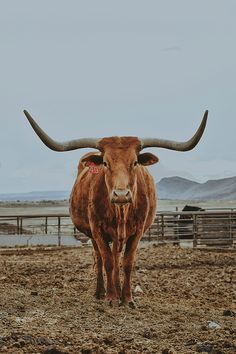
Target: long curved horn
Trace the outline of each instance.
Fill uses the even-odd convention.
[[[178,142],[170,140],[157,139],[153,138],[146,138],[140,139],[141,141],[141,149],[149,147],[157,147],[164,148],[172,150],[181,151],[187,151],[193,149],[197,144],[201,138],[205,129],[207,121],[208,114],[208,110],[206,110],[203,117],[202,121],[198,129],[194,135],[191,139],[185,142]]]
[[[94,148],[99,149],[98,147],[98,143],[100,139],[92,138],[84,138],[78,139],[62,142],[58,142],[49,137],[38,125],[31,116],[25,109],[24,113],[35,132],[46,146],[52,150],[60,152],[69,151],[82,148]]]

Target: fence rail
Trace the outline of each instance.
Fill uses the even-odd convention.
[[[209,246],[220,247],[236,247],[236,210],[227,210],[215,211],[181,212],[161,212],[156,215],[154,222],[144,235],[143,239],[160,243],[187,244],[193,247]],[[53,235],[74,236],[82,241],[87,240],[87,237],[76,230],[71,221],[69,214],[39,214],[37,215],[0,215],[0,235],[31,235],[38,234]]]

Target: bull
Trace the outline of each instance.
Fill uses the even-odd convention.
[[[178,221],[176,222],[177,230],[175,231],[177,234],[177,239],[184,240],[184,239],[191,240],[192,240],[194,236],[193,223],[193,215],[191,212],[195,212],[204,211],[206,210],[200,207],[189,205],[185,205],[181,212],[186,212],[178,217]],[[185,213],[190,212],[190,214]]]
[[[24,111],[29,122],[36,133],[45,145],[52,150],[61,152],[84,148],[94,148],[98,152],[89,152],[80,159],[77,176],[70,197],[70,215],[76,228],[91,238],[96,257],[97,278],[95,295],[97,299],[105,298],[110,303],[116,300],[120,300],[121,304],[127,304],[131,307],[135,307],[131,287],[131,275],[135,260],[138,244],[142,236],[151,225],[154,219],[156,211],[156,194],[154,180],[148,171],[147,167],[158,162],[158,157],[149,152],[141,153],[144,148],[155,147],[179,151],[187,151],[193,149],[202,137],[207,122],[208,110],[204,115],[199,128],[190,140],[183,142],[153,138],[123,137],[85,138],[62,142],[57,142],[47,135],[38,125],[28,112]],[[121,256],[123,265],[123,283],[121,286],[120,275],[120,266]],[[103,269],[105,269],[106,277],[106,286],[105,288]]]

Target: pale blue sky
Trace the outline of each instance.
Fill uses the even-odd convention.
[[[25,0],[7,0],[0,3],[0,90],[1,94],[0,137],[0,193],[21,191],[71,189],[76,172],[77,162],[84,150],[65,153],[56,153],[47,149],[35,135],[22,113],[26,108],[37,120],[41,127],[57,140],[64,140],[88,136],[134,135],[139,136],[150,136],[180,140],[188,139],[194,132],[200,122],[205,109],[209,109],[209,121],[204,137],[195,150],[185,153],[156,149],[151,150],[158,155],[161,162],[151,169],[157,181],[164,176],[178,175],[202,181],[236,175],[236,156],[234,147],[236,126],[236,4],[235,0],[180,0],[146,1],[132,0],[108,1],[43,0],[39,1]]]

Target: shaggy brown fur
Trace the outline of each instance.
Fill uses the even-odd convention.
[[[124,303],[134,306],[131,289],[131,274],[139,241],[144,233],[152,223],[156,212],[156,195],[154,182],[146,167],[159,161],[157,157],[149,153],[140,154],[141,145],[138,138],[130,137],[113,137],[100,140],[99,145],[100,152],[86,154],[81,158],[78,168],[78,174],[70,197],[70,214],[77,229],[91,237],[97,259],[97,278],[96,297],[100,299],[105,296],[108,301],[119,299]],[[112,194],[114,190],[129,190],[131,197],[130,202],[118,204],[112,201]],[[120,260],[124,243],[125,247],[123,258],[124,281],[122,287],[120,281]],[[104,287],[103,268],[105,268],[107,279],[106,292]],[[91,170],[90,163],[96,165],[95,174]],[[112,241],[112,248],[109,246]]]

